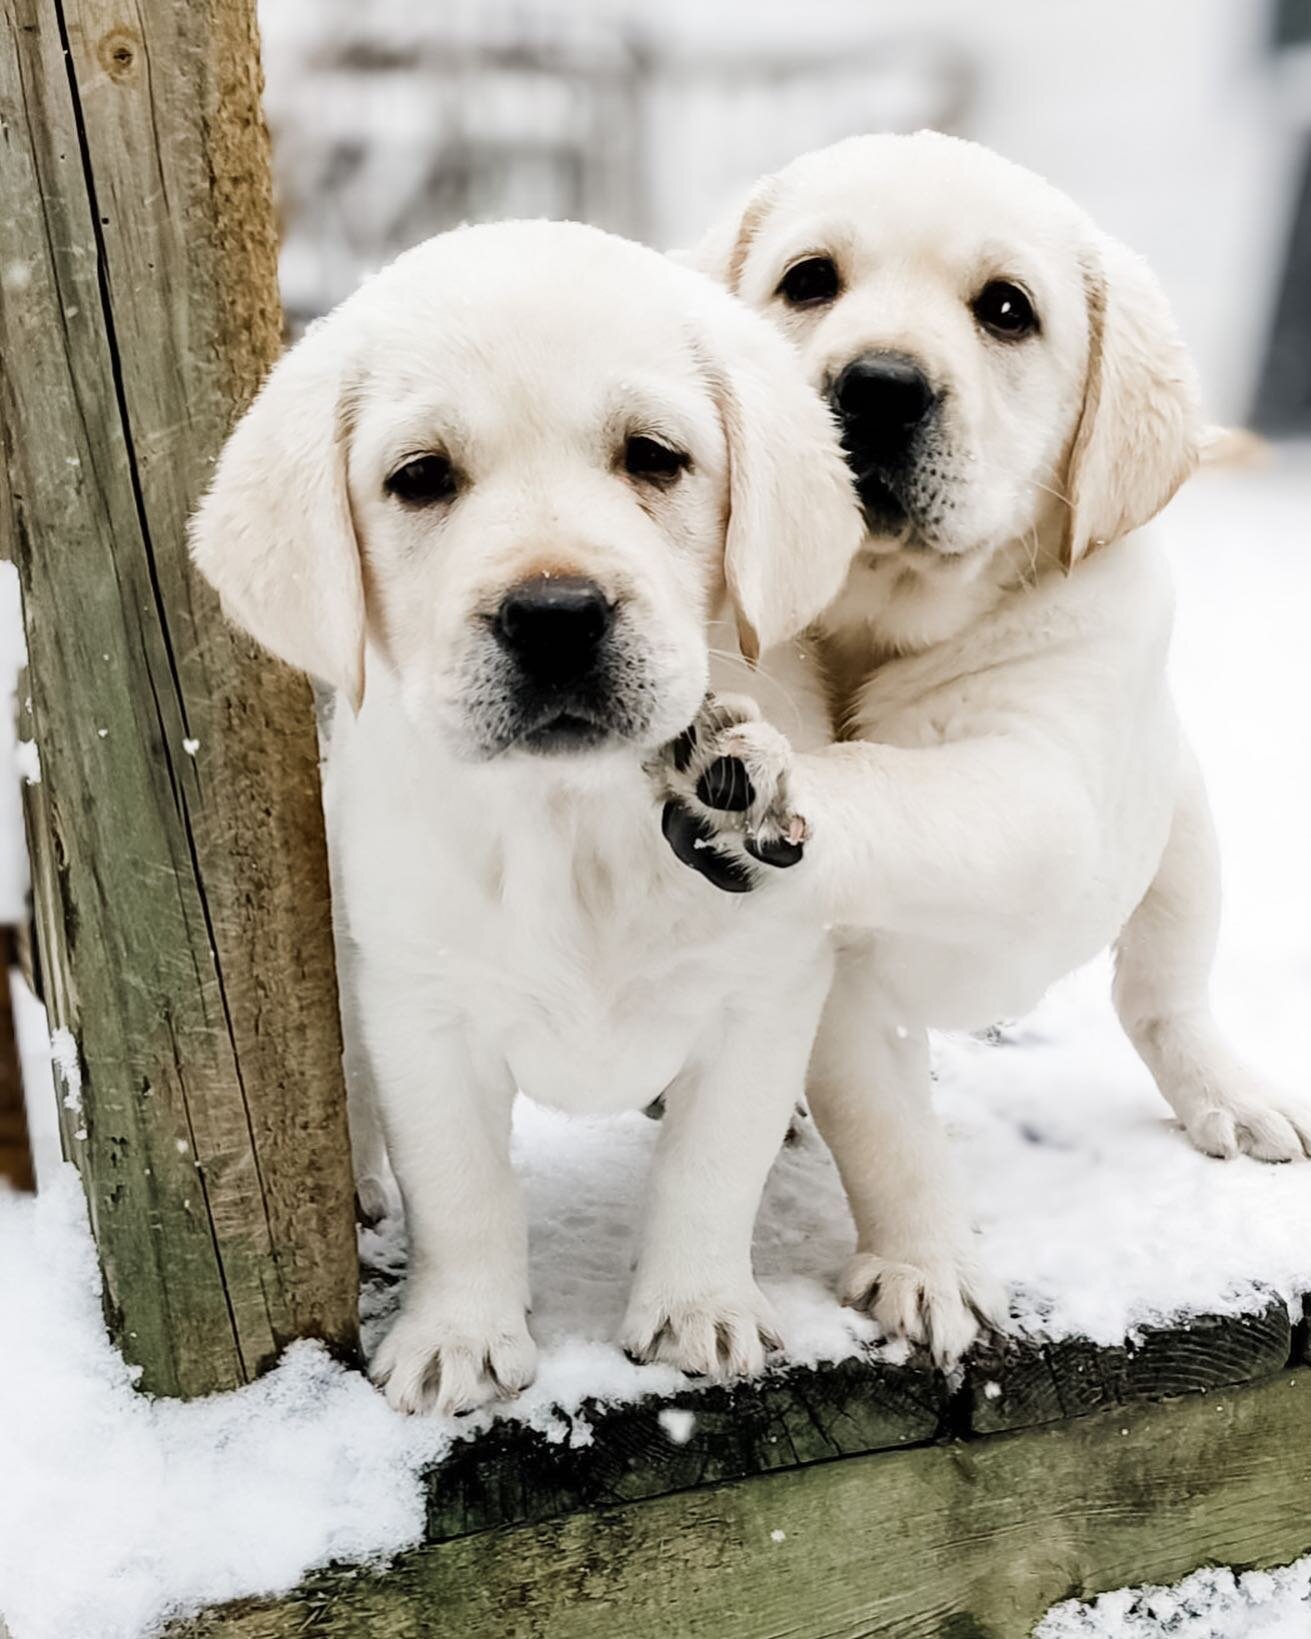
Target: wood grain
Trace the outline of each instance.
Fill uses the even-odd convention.
[[[313,1632],[320,1639],[423,1639],[437,1632],[461,1639],[665,1639],[1026,1639],[1040,1614],[1056,1601],[1143,1581],[1172,1582],[1205,1562],[1261,1567],[1290,1561],[1311,1547],[1311,1373],[1300,1370],[1242,1388],[1113,1410],[1004,1435],[847,1459],[430,1546],[403,1556],[385,1573],[322,1574],[281,1602],[246,1602],[174,1628],[176,1639],[284,1639]]]
[[[948,1405],[947,1387],[940,1373],[852,1359],[839,1364],[781,1372],[752,1383],[713,1387],[615,1409],[586,1405],[578,1422],[587,1431],[585,1443],[551,1439],[524,1425],[504,1424],[457,1446],[429,1477],[428,1540],[435,1541],[495,1526],[541,1520],[579,1509],[604,1507],[659,1494],[932,1439],[943,1427]]]
[[[62,1135],[85,1180],[112,1330],[151,1391],[196,1394],[248,1381],[294,1336],[319,1335],[346,1353],[354,1351],[356,1290],[351,1191],[315,735],[308,687],[229,629],[187,560],[183,527],[229,426],[279,348],[275,254],[252,3],[247,0],[139,0],[127,10],[103,0],[0,0],[0,446],[0,546],[20,568],[29,656],[31,719],[44,773],[27,806],[45,991],[53,1022],[72,1031],[80,1057],[81,1107],[61,1106]]]
[[[1201,1393],[1265,1377],[1286,1367],[1294,1353],[1293,1333],[1286,1301],[1273,1296],[1263,1309],[1247,1315],[1200,1315],[1178,1325],[1146,1329],[1124,1347],[1106,1349],[1079,1338],[1052,1344],[1015,1344],[1003,1350],[982,1350],[971,1357],[965,1385],[967,1427],[976,1433],[987,1433],[1051,1422],[1138,1400]]]

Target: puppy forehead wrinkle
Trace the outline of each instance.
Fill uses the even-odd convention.
[[[684,371],[678,378],[670,372],[657,376],[644,372],[626,373],[611,385],[608,392],[608,425],[621,432],[640,431],[666,435],[678,442],[694,439],[713,424],[714,418],[700,379],[699,361],[690,349]]]
[[[473,462],[493,457],[502,444],[526,454],[527,441],[559,445],[571,442],[588,451],[634,432],[648,432],[680,445],[703,442],[714,422],[694,355],[681,336],[657,350],[643,344],[594,349],[594,335],[557,326],[557,336],[538,336],[523,344],[473,346],[461,337],[448,349],[430,342],[431,363],[410,348],[402,356],[374,359],[353,397],[357,416],[368,414],[370,438],[384,464],[432,447]],[[496,327],[495,314],[489,315],[489,342]]]
[[[1013,244],[1068,244],[1073,228],[1080,239],[1088,236],[1092,226],[1075,202],[1031,172],[976,144],[934,133],[918,133],[912,136],[885,134],[852,138],[794,161],[777,175],[781,201],[774,218],[793,218],[803,209],[810,221],[847,220],[860,247],[890,240],[902,245],[917,242],[928,252],[938,252],[955,237],[959,251],[987,225],[992,233]],[[959,210],[944,210],[944,204],[960,206]]]
[[[756,242],[761,258],[769,263],[770,270],[781,270],[809,253],[832,255],[840,260],[853,248],[857,238],[857,228],[851,219],[849,205],[845,210],[837,209],[817,213],[812,211],[800,219],[787,212],[777,212],[774,220],[763,229]]]

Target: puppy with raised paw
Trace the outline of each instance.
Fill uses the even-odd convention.
[[[1267,1084],[1231,1049],[1214,1020],[1207,991],[1219,917],[1219,861],[1202,777],[1176,716],[1165,669],[1173,614],[1169,572],[1144,528],[1216,442],[1199,417],[1192,370],[1162,292],[1146,266],[1043,180],[971,143],[927,133],[856,138],[802,158],[765,180],[689,256],[788,335],[837,417],[865,518],[865,538],[847,580],[812,632],[831,694],[838,744],[808,753],[763,721],[701,715],[693,763],[665,777],[702,845],[759,891],[809,904],[836,927],[842,953],[809,1072],[809,1105],[838,1162],[857,1223],[857,1246],[843,1292],[882,1323],[953,1360],[1002,1301],[980,1270],[947,1147],[930,1106],[928,1028],[975,1028],[1028,1009],[1052,982],[1113,944],[1118,1017],[1191,1141],[1207,1154],[1289,1162],[1311,1154],[1311,1100]],[[806,839],[801,861],[769,852],[780,835]]]

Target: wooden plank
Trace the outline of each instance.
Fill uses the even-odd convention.
[[[545,1520],[580,1508],[592,1508],[839,1457],[927,1442],[945,1433],[984,1434],[1053,1422],[1141,1400],[1208,1392],[1282,1371],[1294,1359],[1294,1339],[1286,1302],[1273,1297],[1263,1310],[1246,1316],[1196,1316],[1185,1325],[1144,1330],[1130,1346],[1111,1350],[1078,1339],[1045,1346],[1019,1344],[974,1355],[961,1385],[951,1392],[941,1374],[920,1366],[897,1367],[865,1359],[779,1372],[753,1383],[703,1389],[617,1408],[588,1404],[582,1408],[583,1442],[507,1422],[458,1445],[429,1475],[428,1541],[435,1541],[503,1525]]]
[[[1208,1561],[1247,1567],[1284,1563],[1311,1549],[1311,1373],[1299,1370],[1246,1387],[1162,1403],[1147,1403],[986,1439],[858,1457],[430,1546],[401,1557],[386,1573],[331,1573],[313,1579],[288,1600],[234,1605],[173,1629],[177,1639],[280,1639],[312,1632],[321,1639],[423,1639],[436,1632],[467,1639],[588,1639],[676,1635],[717,1639],[1026,1639],[1039,1615],[1056,1601],[1142,1581],[1170,1582]]]
[[[275,251],[252,0],[139,0],[127,11],[108,0],[0,0],[0,216],[5,233],[0,280],[0,548],[17,562],[23,586],[32,715],[43,774],[28,808],[45,993],[53,1024],[76,1040],[80,1090],[62,1082],[61,1131],[86,1185],[112,1331],[153,1392],[201,1393],[249,1380],[295,1335],[318,1335],[349,1354],[356,1344],[355,1247],[315,734],[308,687],[225,626],[210,591],[189,570],[183,527],[229,426],[279,348]]]
[[[1176,1326],[1148,1329],[1122,1348],[1102,1348],[1079,1338],[1052,1344],[1013,1344],[1006,1348],[980,1351],[971,1357],[965,1381],[967,1427],[981,1434],[1051,1422],[1134,1401],[1208,1391],[1261,1378],[1283,1369],[1294,1357],[1294,1337],[1286,1301],[1273,1295],[1264,1308],[1248,1315],[1200,1315]]]
[[[580,1509],[601,1507],[726,1480],[929,1440],[942,1431],[950,1396],[940,1373],[856,1359],[837,1364],[777,1373],[753,1383],[711,1387],[619,1408],[584,1406],[585,1444],[552,1439],[524,1425],[503,1424],[457,1447],[429,1475],[428,1540],[436,1541],[500,1525],[542,1520]]]

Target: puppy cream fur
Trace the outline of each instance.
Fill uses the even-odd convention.
[[[766,650],[804,627],[841,587],[862,530],[829,415],[778,334],[708,280],[642,248],[577,225],[533,223],[459,229],[408,252],[322,322],[280,363],[227,446],[194,527],[194,556],[233,618],[277,654],[339,689],[326,777],[360,1194],[376,1208],[387,1186],[375,1101],[409,1220],[411,1267],[403,1311],[372,1366],[394,1406],[455,1412],[524,1385],[534,1373],[524,1216],[508,1156],[514,1090],[570,1111],[639,1109],[664,1092],[667,1107],[623,1340],[635,1353],[708,1373],[757,1370],[774,1327],[751,1271],[750,1240],[760,1191],[799,1092],[833,962],[818,916],[783,897],[723,895],[668,852],[644,762],[692,721],[709,685],[740,688],[746,672],[732,634]],[[491,631],[509,589],[559,576],[584,577],[607,597],[615,647],[602,741],[566,755],[525,749],[508,659]],[[785,645],[764,669],[760,702],[814,746],[828,737],[816,671]],[[416,507],[389,491],[390,474],[432,455],[450,464],[453,496]],[[688,459],[668,483],[646,483],[625,469],[626,440],[651,438]]]
[[[844,588],[818,625],[842,745],[793,757],[778,734],[743,724],[722,747],[747,761],[762,809],[783,782],[812,835],[804,862],[760,891],[813,904],[847,930],[808,1079],[811,1106],[843,1173],[859,1236],[843,1290],[891,1331],[929,1340],[942,1360],[955,1358],[999,1301],[973,1257],[963,1193],[929,1103],[927,1028],[982,1026],[1030,1007],[1047,985],[1113,942],[1116,954],[1115,1004],[1127,1032],[1192,1141],[1207,1153],[1285,1161],[1311,1151],[1311,1111],[1305,1098],[1268,1087],[1230,1049],[1213,1020],[1207,990],[1219,916],[1219,864],[1202,779],[1177,719],[1165,676],[1173,600],[1165,567],[1142,529],[1196,465],[1203,442],[1191,371],[1163,296],[1147,268],[1044,181],[970,143],[926,134],[857,138],[803,158],[761,184],[689,257],[775,321],[799,348],[812,383],[827,391],[851,359],[893,353],[918,364],[935,396],[933,436],[898,526],[870,531]],[[1036,332],[1013,340],[990,333],[974,311],[982,288],[998,279],[1026,290],[1039,319]],[[830,299],[792,306],[779,286],[791,266],[815,255],[832,259],[838,285]],[[727,838],[758,822],[752,812],[716,818]]]

